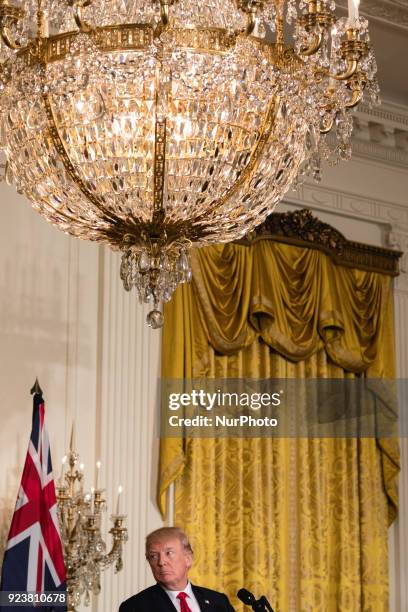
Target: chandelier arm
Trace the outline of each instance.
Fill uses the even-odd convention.
[[[77,0],[71,0],[71,5],[73,9],[74,19],[80,31],[84,33],[89,33],[94,29],[83,19],[83,9],[86,7],[91,5],[92,0],[86,0],[82,3]]]
[[[24,18],[25,12],[23,8],[12,5],[8,3],[8,0],[0,0],[0,34],[4,43],[9,49],[16,50],[21,49],[23,45],[15,39],[10,30],[10,26],[15,25]]]
[[[224,205],[226,201],[232,197],[240,188],[244,182],[251,179],[258,165],[259,159],[260,159],[271,134],[274,124],[280,101],[278,98],[274,98],[270,104],[257,142],[253,149],[253,151],[247,164],[239,178],[216,203],[211,209],[207,211],[206,216],[216,212]],[[195,220],[197,221],[201,218],[200,216]]]
[[[111,564],[121,555],[122,549],[122,540],[120,535],[114,535],[113,543],[111,549],[107,554],[102,557],[104,563]],[[109,533],[111,533],[116,528],[112,528]]]
[[[320,128],[319,131],[322,134],[328,134],[331,130],[333,126],[335,117],[335,115],[332,115],[329,122],[324,128]]]
[[[68,174],[86,198],[103,213],[105,221],[109,221],[115,224],[117,223],[117,219],[109,213],[101,201],[91,193],[71,162],[59,132],[55,118],[49,94],[44,94],[43,98],[47,117],[49,130],[53,143]]]
[[[362,99],[364,92],[364,88],[361,88],[353,90],[352,95],[350,100],[345,104],[346,108],[351,109],[357,106]]]
[[[338,74],[332,74],[328,71],[328,76],[336,80],[341,81],[345,81],[351,78],[356,72],[359,64],[357,60],[347,60],[347,66],[346,70],[342,73]]]
[[[1,37],[5,45],[10,49],[14,50],[18,50],[22,48],[22,44],[15,40],[11,34],[9,28],[5,27],[7,26],[2,26],[1,29]]]
[[[319,33],[315,33],[313,39],[313,40],[309,47],[305,47],[301,48],[300,53],[300,55],[308,57],[315,54],[321,47],[323,38],[321,30]]]

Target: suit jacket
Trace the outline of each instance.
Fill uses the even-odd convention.
[[[129,598],[120,605],[119,612],[175,612],[175,608],[169,597],[161,586],[157,584]],[[209,589],[192,585],[192,589],[202,612],[234,612],[234,608],[231,605],[226,595]]]

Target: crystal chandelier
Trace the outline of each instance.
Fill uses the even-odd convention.
[[[7,157],[6,176],[46,219],[67,233],[81,238],[103,242],[122,252],[121,277],[127,290],[136,287],[140,300],[154,304],[147,321],[154,328],[162,325],[159,302],[169,300],[177,285],[190,279],[189,247],[238,239],[264,220],[292,184],[309,171],[318,178],[321,157],[331,160],[349,157],[352,122],[349,110],[358,104],[364,93],[374,102],[377,95],[376,66],[365,19],[359,17],[357,4],[350,0],[349,17],[336,18],[334,0],[25,0],[24,6],[0,0],[1,53],[0,90],[1,125],[0,144]]]
[[[101,530],[102,515],[106,508],[106,502],[103,496],[104,490],[98,487],[98,481],[88,494],[83,491],[83,464],[78,464],[79,456],[73,449],[71,434],[70,452],[63,458],[63,468],[66,462],[69,468],[65,474],[61,470],[61,476],[57,486],[58,516],[64,552],[64,558],[67,576],[68,612],[75,612],[82,600],[87,607],[90,602],[90,594],[98,595],[100,591],[100,572],[114,563],[115,571],[120,571],[123,565],[122,558],[123,543],[127,540],[127,530],[124,526],[125,517],[120,508],[120,486],[115,512],[111,518],[113,525],[109,532],[112,536],[113,541],[111,550],[106,554],[106,545],[102,537]]]

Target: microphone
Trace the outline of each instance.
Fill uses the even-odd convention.
[[[273,612],[273,610],[265,596],[263,596],[257,601],[255,597],[251,592],[244,588],[241,588],[237,593],[237,597],[245,604],[251,606],[254,611],[265,612],[270,611],[268,612]]]
[[[243,603],[247,605],[251,605],[256,602],[254,595],[246,589],[242,588],[237,592],[237,596]]]

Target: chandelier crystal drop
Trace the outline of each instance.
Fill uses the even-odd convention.
[[[6,179],[31,201],[34,208],[59,229],[76,237],[106,243],[122,252],[121,276],[126,290],[135,287],[141,301],[154,304],[147,323],[158,328],[164,321],[158,303],[169,300],[177,285],[190,280],[189,248],[210,243],[230,241],[242,237],[266,218],[291,186],[309,172],[318,179],[321,157],[333,162],[350,157],[351,111],[365,95],[374,103],[377,98],[376,65],[365,21],[354,4],[348,18],[336,18],[334,0],[95,0],[26,0],[23,5],[0,0],[1,49],[0,54],[0,146],[7,156]],[[284,19],[292,24],[290,41],[284,33]]]

